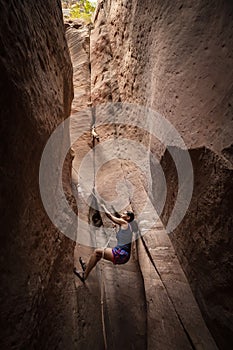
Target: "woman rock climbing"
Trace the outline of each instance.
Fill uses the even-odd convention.
[[[121,226],[116,236],[117,240],[117,245],[113,248],[99,248],[95,249],[89,260],[87,265],[83,262],[81,258],[79,259],[83,269],[83,272],[78,272],[76,268],[74,268],[74,272],[81,280],[83,283],[87,278],[91,271],[102,258],[106,260],[110,261],[114,264],[123,264],[127,263],[130,257],[131,250],[132,234],[132,229],[130,224],[134,219],[134,213],[130,211],[126,211],[121,214],[120,217],[111,214],[102,203],[102,207],[109,219]]]

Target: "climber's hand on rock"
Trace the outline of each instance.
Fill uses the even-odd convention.
[[[102,205],[101,203],[101,207],[102,207],[104,211],[107,216],[111,216],[112,217],[111,213],[110,212],[103,203]]]

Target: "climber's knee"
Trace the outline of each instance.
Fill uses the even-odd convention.
[[[98,262],[103,256],[103,249],[95,249],[94,254]]]

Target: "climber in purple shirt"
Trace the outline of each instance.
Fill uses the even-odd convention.
[[[123,264],[127,263],[130,257],[131,250],[132,234],[132,229],[130,224],[134,219],[134,213],[130,211],[126,211],[119,215],[120,217],[111,214],[103,204],[101,205],[109,219],[110,219],[116,224],[120,225],[120,229],[116,235],[117,241],[117,245],[113,248],[99,248],[95,249],[88,262],[87,266],[80,257],[80,262],[83,268],[83,272],[78,272],[74,267],[74,273],[84,282],[88,276],[91,271],[102,258],[106,260],[110,261],[114,264]]]

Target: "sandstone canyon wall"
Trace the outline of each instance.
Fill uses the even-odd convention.
[[[108,262],[102,262],[94,269],[84,286],[76,277],[77,301],[77,326],[76,331],[78,335],[77,344],[77,349],[105,349],[104,333],[108,348],[115,349],[120,348],[131,348],[133,343],[136,349],[146,349],[146,309],[142,279],[134,253],[132,261],[126,266],[119,268]],[[90,109],[91,95],[91,77],[93,73],[89,58],[93,53],[90,46],[91,32],[91,25],[87,26],[80,20],[66,21],[66,35],[73,65],[74,97],[72,105],[72,118],[75,118],[75,122],[71,127],[71,134],[78,130],[86,130],[72,146],[75,156],[72,169],[73,189],[77,202],[78,214],[77,242],[74,253],[74,264],[79,271],[80,266],[79,259],[80,255],[86,262],[93,250],[90,246],[95,243],[98,228],[103,226],[103,234],[106,227],[112,229],[112,237],[114,240],[115,232],[111,224],[104,215],[100,215],[98,210],[89,205],[97,202],[90,191],[95,190],[95,184],[89,180],[95,172],[95,167],[93,162],[88,163],[88,169],[81,174],[80,169],[83,159],[98,143],[92,138],[91,131],[95,116],[94,110]],[[116,168],[113,163],[112,168],[106,167],[106,174],[101,175],[101,189],[107,188],[106,194],[109,195],[114,189],[114,184],[107,182],[114,172],[116,181],[122,177],[122,173],[116,176]],[[91,225],[83,228],[83,222]],[[104,242],[98,242],[98,246],[102,247]],[[104,319],[101,311],[104,310]]]
[[[89,126],[90,130],[74,146],[75,158],[72,166],[78,167],[83,157],[96,143],[91,136],[91,125],[103,117],[85,108],[91,102],[95,107],[104,102],[129,102],[152,108],[170,120],[183,138],[190,152],[194,171],[194,193],[189,209],[183,221],[170,236],[175,252],[161,223],[138,243],[133,245],[132,256],[128,265],[117,267],[107,262],[93,273],[85,287],[78,281],[73,285],[73,243],[57,231],[46,215],[40,198],[38,173],[41,155],[46,142],[55,127],[69,115],[72,96],[72,69],[65,38],[60,5],[56,0],[38,1],[34,4],[0,0],[1,137],[3,142],[2,153],[1,180],[2,192],[1,207],[3,219],[1,242],[1,294],[2,312],[1,335],[2,348],[23,349],[102,349],[104,345],[99,280],[102,273],[104,284],[104,308],[108,344],[112,350],[119,347],[142,349],[217,349],[206,327],[190,290],[187,277],[203,315],[219,349],[231,349],[233,344],[232,327],[232,131],[232,59],[233,34],[232,25],[233,7],[231,1],[173,1],[111,0],[99,1],[94,19],[94,28],[90,36],[90,29],[77,22],[67,25],[67,38],[74,67],[74,95],[73,112],[85,110],[78,121],[77,128]],[[157,173],[152,161],[149,168],[152,184],[149,194],[142,176],[130,162],[120,160],[104,166],[97,178],[98,189],[106,200],[114,200],[117,181],[121,184],[127,194],[126,178],[138,188],[130,205],[138,214],[147,194],[157,209]],[[125,136],[142,143],[155,154],[161,162],[166,177],[167,195],[162,217],[163,223],[167,223],[177,195],[177,177],[174,163],[163,145],[142,130],[135,127],[121,128],[113,124],[99,127],[100,142]],[[77,196],[80,216],[91,222],[93,213],[78,195],[78,183],[73,172],[73,190]],[[63,179],[67,197],[71,199],[69,184],[71,158],[68,154]],[[64,129],[59,144],[53,144],[54,151],[64,146],[67,135]],[[74,261],[76,265],[80,252],[84,255],[85,249],[76,245]],[[115,230],[101,213],[105,227]],[[111,153],[110,149],[101,154],[103,158]],[[186,275],[181,271],[177,255]]]
[[[73,94],[72,81],[72,67],[65,38],[61,7],[59,1],[54,0],[30,2],[0,0],[0,35],[1,141],[1,214],[3,219],[1,229],[1,341],[1,349],[73,349],[75,342],[75,323],[76,297],[72,273],[73,264],[72,260],[73,248],[72,241],[60,234],[49,219],[43,207],[39,190],[39,166],[42,152],[48,138],[58,124],[68,117]],[[64,187],[69,198],[70,167],[71,159],[68,154],[64,174]],[[60,143],[54,145],[52,151],[56,152],[64,144],[61,138]],[[64,130],[62,137],[67,139],[70,135]]]
[[[91,35],[92,99],[94,104],[110,101],[132,102],[149,107],[158,112],[169,120],[184,139],[192,160],[194,176],[194,189],[192,201],[184,219],[170,236],[176,252],[200,306],[204,317],[220,349],[231,349],[233,344],[232,295],[232,142],[233,129],[232,104],[233,59],[232,55],[233,39],[232,19],[233,15],[233,4],[229,1],[155,1],[109,1],[99,1],[95,17],[95,27]],[[167,223],[176,199],[178,186],[176,168],[167,150],[164,154],[164,147],[154,139],[148,141],[148,135],[135,131],[145,142],[161,161],[167,181],[167,197],[162,216],[163,223]],[[151,164],[151,174],[153,183],[151,197],[155,196],[157,188],[155,170]],[[104,139],[110,130],[108,129],[103,133],[99,132]],[[154,198],[155,209],[157,204]]]

